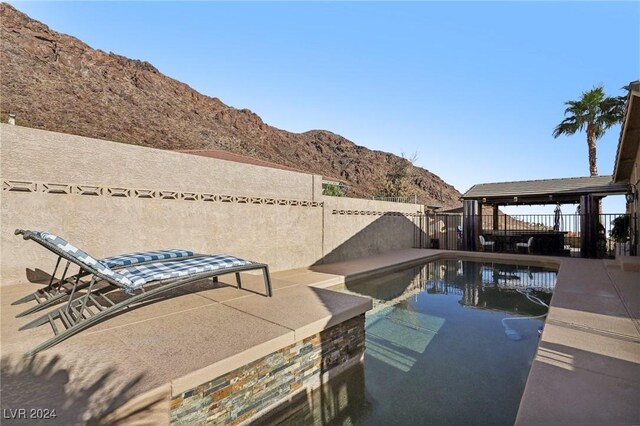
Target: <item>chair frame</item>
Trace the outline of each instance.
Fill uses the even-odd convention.
[[[46,323],[50,323],[55,336],[26,353],[28,357],[53,346],[103,319],[128,308],[132,305],[155,297],[169,291],[200,280],[211,278],[214,283],[220,275],[235,273],[238,288],[242,290],[242,283],[240,277],[240,272],[254,270],[262,270],[265,286],[265,296],[272,297],[272,291],[268,265],[260,263],[251,263],[247,265],[231,267],[180,277],[154,281],[149,282],[134,291],[129,297],[118,303],[113,302],[106,293],[116,289],[125,289],[122,285],[110,277],[103,274],[89,265],[83,264],[53,244],[48,244],[45,240],[42,245],[62,258],[79,266],[80,270],[69,294],[69,299],[65,305],[30,322],[19,329],[23,330],[37,327]],[[98,281],[105,281],[110,285],[98,290],[93,290]],[[80,282],[80,276],[92,275],[92,279],[88,283]],[[23,239],[33,239],[30,231],[22,231]],[[66,329],[60,331],[54,322],[59,319]],[[98,302],[98,296],[108,304],[107,308]],[[78,296],[78,290],[87,288],[87,292]],[[156,287],[149,290],[144,287]],[[179,260],[170,263],[180,263]],[[90,307],[95,307],[95,312]]]
[[[522,242],[516,243],[516,248],[519,253],[519,248],[524,248],[527,250],[527,254],[531,254],[531,248],[533,244],[534,239],[533,235],[532,237],[529,237],[526,243],[524,242]]]
[[[495,241],[490,241],[485,238],[484,235],[479,235],[478,239],[479,239],[480,244],[482,247],[482,251],[486,251],[487,246],[491,247],[491,251],[495,253]]]
[[[80,268],[77,274],[67,277],[67,273],[72,262],[67,259],[61,278],[56,281],[55,276],[62,260],[64,256],[58,256],[55,267],[47,285],[13,302],[12,305],[22,304],[34,300],[37,304],[16,315],[16,317],[22,317],[41,310],[63,301],[64,298],[70,295],[74,287],[78,290],[84,289],[90,285],[90,282],[82,281],[74,283],[76,281],[91,274]],[[110,269],[116,270],[134,266],[158,262],[167,262],[185,260],[205,256],[201,254],[195,254],[192,256],[186,256],[182,257],[138,262],[131,264]],[[40,238],[34,238],[32,232],[28,238],[50,250],[50,246]],[[24,235],[32,231],[16,229],[14,235]],[[68,284],[71,287],[64,287]]]

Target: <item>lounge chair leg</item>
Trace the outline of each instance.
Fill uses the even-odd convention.
[[[67,262],[61,278],[57,283],[56,288],[57,286],[57,291],[60,291],[66,279],[66,275],[68,271],[69,265],[70,267],[70,263],[68,260]]]
[[[79,281],[80,273],[77,276],[76,280],[70,293],[68,302],[66,310],[68,314],[69,311],[69,308],[73,299],[75,293],[77,289]],[[93,281],[95,278],[92,281],[93,284]]]
[[[238,288],[241,289],[242,289],[242,285],[241,281],[240,274],[239,272],[236,272],[235,275],[237,283]]]
[[[63,258],[60,256],[59,255],[57,261],[53,273],[52,271],[51,277],[49,283],[47,287],[51,288],[52,285],[55,278],[55,273],[56,275],[61,259]],[[67,262],[67,266],[69,263],[70,262]],[[64,274],[63,277],[62,279],[64,279]]]
[[[20,317],[42,310],[59,302],[66,297],[68,297],[71,290],[66,290],[61,286],[66,283],[73,284],[73,275],[72,277],[66,278],[58,282],[56,292],[45,300],[16,315],[16,317]],[[75,290],[79,290],[84,288],[90,283],[84,282],[80,282]],[[13,304],[22,303],[24,299],[21,299]],[[35,300],[32,294],[28,296],[31,300]],[[77,281],[80,277],[79,275],[75,277]]]
[[[268,269],[268,265],[261,269],[263,269],[263,278],[264,276],[266,295],[269,297],[273,296],[272,295],[272,290],[269,272]]]
[[[82,303],[79,313],[80,318],[82,318],[87,302],[89,299],[91,295],[92,288],[96,281],[95,277],[94,277],[91,282],[89,286],[86,294]]]

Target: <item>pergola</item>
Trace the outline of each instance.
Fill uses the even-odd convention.
[[[599,218],[599,201],[609,195],[618,195],[627,193],[629,186],[623,183],[614,183],[611,176],[598,176],[596,177],[587,177],[552,179],[509,182],[478,184],[469,189],[462,197],[463,203],[463,236],[462,245],[464,250],[475,250],[478,236],[482,234],[482,227],[481,214],[483,206],[493,206],[493,229],[498,229],[498,214],[500,206],[519,205],[580,204],[581,219],[581,257],[595,257]]]

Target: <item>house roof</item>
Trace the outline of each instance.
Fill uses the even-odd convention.
[[[523,204],[543,204],[568,203],[578,202],[581,195],[602,195],[625,194],[628,185],[612,183],[612,176],[597,176],[595,177],[585,177],[550,179],[478,184],[469,189],[462,197],[463,200],[479,200],[486,204],[506,205]]]
[[[178,152],[201,156],[240,163],[272,168],[308,174],[313,174],[308,171],[301,170],[275,163],[226,151],[220,150],[209,150],[200,149],[196,150],[176,150]],[[328,176],[323,176],[323,180],[332,183],[341,183],[345,185],[348,183],[345,180]]]
[[[628,182],[630,178],[635,160],[639,149],[640,141],[640,82],[636,81],[629,85],[630,89],[627,102],[620,136],[617,149],[616,158],[614,166],[613,180],[616,182]]]

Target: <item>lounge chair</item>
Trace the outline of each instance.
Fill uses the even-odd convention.
[[[81,268],[77,275],[67,276],[71,262],[67,260],[61,278],[56,280],[55,276],[63,258],[59,255],[54,270],[50,277],[48,285],[12,303],[14,305],[35,301],[35,305],[17,315],[19,317],[33,313],[63,301],[70,293],[76,280],[90,274]],[[180,249],[166,249],[150,251],[130,253],[99,259],[99,262],[114,270],[121,269],[125,267],[161,261],[167,261],[190,258],[197,256],[194,252]],[[38,231],[31,231],[30,239],[48,248],[44,235],[49,233]],[[89,282],[78,282],[78,290],[86,287]],[[15,234],[25,234],[23,230],[16,230]]]
[[[169,262],[159,262],[135,266],[115,271],[61,238],[52,234],[42,233],[37,236],[42,239],[41,244],[59,256],[79,266],[86,274],[92,277],[84,293],[79,292],[79,275],[74,283],[66,304],[24,325],[21,330],[33,328],[49,322],[53,330],[55,336],[28,352],[28,357],[48,348],[101,320],[135,304],[157,298],[160,294],[196,281],[211,278],[216,282],[219,275],[235,273],[238,288],[242,288],[240,271],[261,270],[264,278],[266,296],[270,297],[272,293],[268,265],[225,255],[205,256]],[[123,301],[114,301],[109,298],[111,290],[123,290]],[[30,231],[17,231],[25,240],[37,237]],[[58,326],[63,326],[64,330],[58,330]]]

